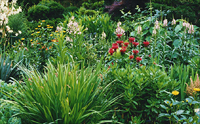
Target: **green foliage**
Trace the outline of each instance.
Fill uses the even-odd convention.
[[[174,0],[176,1],[169,0],[165,0],[161,2],[160,0],[152,0],[152,5],[154,9],[170,10],[171,11],[167,16],[168,19],[172,19],[172,17],[177,18],[185,18],[194,24],[199,26],[200,18],[199,9],[198,5],[197,7],[196,5],[200,4],[200,1],[198,0],[193,0],[195,1],[191,0],[188,1],[184,0]]]
[[[19,63],[19,62],[16,64],[14,64],[10,58],[10,56],[5,54],[6,53],[1,53],[0,58],[0,79],[6,82],[10,82],[8,81],[12,78],[10,77],[14,77],[14,78],[18,76],[19,74],[17,67]]]
[[[96,1],[98,0],[92,1],[94,0],[88,0],[88,2],[86,2],[82,3],[82,7],[86,8],[88,10],[89,9],[90,10],[94,10],[103,12],[104,7],[103,9],[104,4],[104,0]]]
[[[53,123],[51,122],[60,123],[97,123],[107,115],[109,111],[107,111],[112,104],[118,99],[117,97],[112,99],[109,97],[112,97],[104,94],[108,91],[109,85],[104,86],[100,86],[101,79],[98,77],[101,66],[100,63],[96,69],[91,67],[79,69],[79,67],[75,65],[70,66],[70,64],[66,65],[58,64],[56,69],[52,64],[48,64],[46,70],[44,74],[39,73],[34,69],[29,70],[25,68],[21,68],[25,74],[24,80],[26,85],[21,84],[19,88],[14,91],[19,95],[14,96],[6,92],[10,98],[12,98],[15,102],[9,101],[15,104],[20,108],[23,120],[30,119],[28,123],[32,122],[37,123]],[[15,83],[20,84],[17,80]]]
[[[16,95],[14,91],[14,89],[18,88],[17,87],[16,84],[8,84],[2,81],[0,81],[0,88],[1,86],[0,93],[0,123],[3,124],[8,124],[6,123],[13,124],[21,124],[21,119],[17,117],[13,117],[14,114],[19,111],[16,106],[12,106],[14,105],[12,104],[6,100],[10,100],[7,96],[2,93],[5,92],[5,91],[13,95]]]
[[[192,69],[190,65],[186,65],[180,64],[182,65],[175,65],[171,66],[170,71],[169,71],[171,79],[175,80],[180,83],[180,88],[181,100],[184,100],[186,96],[186,82],[190,82],[190,78],[194,79],[196,74],[193,68]]]
[[[29,8],[27,15],[28,13],[28,19],[31,20],[35,20],[37,21],[41,19],[43,20],[47,19],[60,18],[64,17],[62,15],[64,12],[64,7],[58,3],[54,1],[50,0],[52,1],[46,0],[44,0],[42,1],[36,5],[33,6]]]
[[[79,10],[79,8],[75,6],[68,6],[70,7],[66,7],[65,10],[64,14],[66,15],[68,12],[75,12]]]
[[[198,107],[199,102],[197,101],[191,96],[182,101],[178,101],[175,97],[174,99],[171,93],[167,93],[172,97],[170,100],[166,100],[160,104],[160,108],[161,107],[163,112],[159,114],[159,118],[160,122],[164,122],[168,121],[171,124],[179,123],[188,124],[186,123],[194,124],[199,123],[200,120],[199,119],[200,115],[199,110],[197,111],[194,109],[198,109],[200,108],[195,108],[196,104]]]
[[[16,32],[21,31],[23,33],[18,35],[23,37],[24,36],[25,36],[28,29],[27,22],[27,20],[24,14],[25,13],[20,13],[13,15],[9,16],[9,22],[8,23],[9,27],[14,31],[12,32]]]
[[[34,20],[38,21],[40,19],[47,19],[48,17],[49,12],[49,8],[47,6],[43,5],[35,5],[31,7],[30,7],[28,11],[28,19],[30,20]]]
[[[165,71],[159,69],[159,67],[153,66],[147,67],[143,66],[139,68],[133,68],[127,64],[126,68],[118,68],[117,69],[115,65],[110,68],[108,73],[106,76],[106,81],[117,79],[117,80],[112,87],[113,93],[113,94],[117,95],[123,93],[124,97],[120,99],[118,107],[119,110],[124,110],[120,113],[122,114],[123,112],[124,116],[121,121],[125,123],[127,123],[131,120],[131,116],[137,116],[141,114],[142,114],[142,120],[149,120],[152,122],[158,121],[157,116],[160,111],[160,105],[161,101],[167,97],[167,96],[161,93],[162,91],[167,89],[172,91],[175,87],[176,89],[179,84],[179,83],[175,81],[172,81]],[[119,119],[122,118],[118,116]],[[144,117],[149,117],[147,118]]]

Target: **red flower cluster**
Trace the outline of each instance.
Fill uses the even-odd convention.
[[[135,39],[134,37],[130,37],[129,40],[129,42],[124,42],[121,40],[115,41],[117,42],[112,44],[112,48],[109,49],[110,56],[111,54],[112,56],[115,51],[116,53],[116,50],[120,48],[120,51],[122,55],[127,51],[127,48],[130,43],[134,45],[134,47],[137,47],[139,44],[139,42],[135,42],[134,43]],[[129,55],[129,59],[131,59],[135,58],[136,60],[136,62],[138,62],[142,61],[142,58],[138,56],[137,56],[139,52],[137,49],[133,49],[135,50],[132,50],[133,54]],[[149,44],[149,43],[148,41],[144,41],[143,43],[146,48]],[[122,35],[121,34],[117,34],[118,38],[121,38]]]
[[[117,43],[113,43],[112,46],[112,50],[113,48],[116,52],[116,49],[118,49],[118,44]]]
[[[121,38],[122,34],[117,34],[117,37],[120,38]]]
[[[136,42],[131,43],[136,47],[139,45],[139,44],[140,43]]]
[[[124,41],[117,41],[115,42],[119,44],[119,46],[122,46],[123,42]]]
[[[130,43],[126,42],[124,44],[127,48],[129,44]]]
[[[143,42],[144,46],[146,47],[150,44],[147,40],[146,42]]]
[[[137,57],[136,60],[138,62],[139,62],[143,59],[141,57]]]
[[[122,46],[120,51],[123,55],[124,54],[126,50],[126,46]]]
[[[136,55],[139,53],[139,52],[140,51],[136,50],[131,51]]]
[[[134,37],[130,37],[129,40],[130,43],[132,43],[136,40],[135,39]]]
[[[110,55],[113,55],[114,51],[111,47],[109,50]]]
[[[133,59],[134,57],[134,55],[130,55],[129,58],[129,59]]]

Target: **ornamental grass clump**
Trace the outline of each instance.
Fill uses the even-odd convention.
[[[29,70],[23,67],[21,67],[24,73],[24,82],[20,83],[19,81],[15,81],[20,87],[14,90],[18,96],[14,96],[8,92],[4,93],[8,96],[14,100],[9,102],[15,105],[20,109],[20,113],[17,113],[22,119],[26,123],[52,123],[67,124],[94,123],[98,123],[102,119],[108,114],[107,110],[117,99],[116,97],[111,100],[111,96],[106,96],[105,94],[109,85],[104,86],[100,87],[101,78],[100,80],[99,75],[101,65],[100,63],[96,69],[90,67],[79,70],[79,66],[70,64],[66,65],[58,64],[56,69],[51,63],[47,65],[44,74],[41,74],[36,70],[32,68]]]
[[[186,83],[187,87],[186,86],[186,91],[187,95],[193,96],[194,97],[199,90],[200,92],[200,82],[198,74],[197,73],[197,77],[196,81],[193,81],[191,77],[190,79],[191,81],[190,85]]]

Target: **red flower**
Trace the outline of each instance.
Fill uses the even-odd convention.
[[[129,44],[130,43],[126,42],[124,44],[127,48]]]
[[[136,55],[139,53],[139,52],[140,51],[136,50],[131,51]]]
[[[117,34],[117,37],[120,38],[121,38],[122,34]]]
[[[117,43],[113,43],[112,46],[112,50],[113,48],[116,52],[116,49],[118,49],[118,44]]]
[[[140,64],[140,66],[143,66],[143,64]]]
[[[139,44],[139,42],[133,42],[133,44],[136,48]]]
[[[115,42],[119,44],[119,46],[122,46],[123,41],[117,41]]]
[[[111,47],[109,50],[110,55],[113,55],[114,51]]]
[[[141,57],[137,57],[136,60],[138,62],[139,62],[143,59]]]
[[[129,58],[129,59],[133,59],[134,57],[134,55],[130,55]]]
[[[149,44],[149,42],[147,41],[142,43],[145,45],[143,46],[147,47]]]
[[[126,49],[126,46],[122,46],[120,51],[121,53],[125,53]]]
[[[129,40],[129,42],[133,43],[135,40],[135,38],[134,37],[130,37]]]
[[[148,56],[151,57],[151,55]]]

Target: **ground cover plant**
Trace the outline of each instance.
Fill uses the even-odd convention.
[[[200,71],[200,28],[189,21],[189,19],[173,17],[169,19],[169,11],[165,10],[158,10],[153,8],[155,3],[148,3],[148,8],[146,9],[136,6],[135,13],[122,10],[120,11],[122,16],[117,20],[112,20],[111,15],[103,12],[103,5],[109,2],[103,0],[99,2],[94,0],[90,1],[79,1],[77,10],[69,13],[64,10],[68,10],[60,5],[58,0],[54,1],[51,0],[33,1],[29,4],[36,2],[35,6],[31,5],[28,13],[28,8],[22,3],[22,10],[16,0],[9,1],[1,0],[0,19],[0,46],[1,46],[0,59],[0,123],[5,124],[47,123],[66,124],[74,123],[79,124],[113,123],[126,124],[130,123],[145,124],[152,123],[157,124],[166,123],[175,124],[188,123],[195,124],[200,122],[200,101],[199,97],[200,87],[199,77]],[[42,13],[38,11],[48,9],[50,12],[59,7],[60,14],[51,13]],[[41,18],[30,14],[42,14]],[[62,20],[56,17],[62,15]],[[34,17],[34,22],[29,19]],[[35,7],[42,7],[36,10]]]

